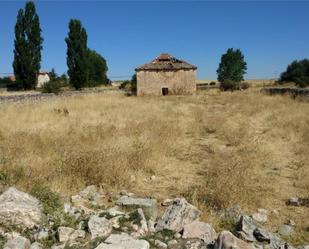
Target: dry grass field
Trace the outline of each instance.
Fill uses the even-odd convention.
[[[183,196],[203,210],[203,219],[213,222],[217,228],[222,225],[214,211],[237,204],[250,214],[258,208],[264,208],[271,211],[268,224],[268,228],[275,229],[289,219],[295,220],[297,233],[291,240],[294,244],[309,242],[309,207],[289,207],[284,204],[287,199],[294,196],[309,197],[309,103],[296,101],[288,97],[262,95],[257,88],[239,92],[220,92],[216,89],[198,93],[194,96],[142,97],[127,97],[120,93],[111,93],[88,94],[81,96],[57,98],[37,103],[0,104],[0,178],[2,182],[17,185],[20,189],[28,190],[38,182],[44,182],[64,197],[77,192],[86,185],[95,184],[100,185],[109,191],[125,189],[144,196],[151,196],[160,199]],[[157,176],[151,181],[151,175]]]

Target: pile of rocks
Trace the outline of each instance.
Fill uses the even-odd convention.
[[[193,249],[209,248],[220,249],[229,249],[234,248],[245,249],[266,248],[270,249],[285,248],[292,248],[276,233],[272,233],[264,229],[261,225],[267,218],[266,211],[262,210],[250,217],[238,212],[233,218],[237,220],[238,224],[235,232],[226,231],[216,232],[211,224],[199,220],[200,212],[197,208],[189,203],[183,198],[167,200],[162,203],[163,215],[158,217],[158,204],[155,199],[147,198],[139,198],[130,193],[123,191],[114,199],[109,195],[99,190],[94,186],[89,186],[78,194],[72,197],[70,203],[66,203],[62,212],[58,214],[61,222],[57,223],[53,217],[43,213],[41,203],[35,198],[14,188],[10,188],[0,196],[0,235],[6,239],[4,249],[39,249],[44,248],[61,249],[65,248],[86,249],[132,249],[167,248],[176,249],[180,248]],[[74,221],[71,226],[65,225],[64,217],[69,217]],[[230,209],[226,214],[234,216]]]

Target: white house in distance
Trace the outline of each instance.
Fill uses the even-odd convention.
[[[40,71],[37,77],[37,86],[35,87],[40,88],[44,85],[44,84],[50,81],[50,78],[48,73],[44,71]],[[10,76],[9,77],[12,82],[14,82],[16,81],[16,79],[15,75],[12,75]]]
[[[46,83],[50,81],[50,78],[48,73],[43,71],[41,71],[38,75],[38,80],[37,87],[40,88]]]

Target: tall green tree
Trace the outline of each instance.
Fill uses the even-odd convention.
[[[95,51],[88,49],[88,77],[89,85],[92,86],[103,84],[108,84],[108,79],[106,74],[108,69],[106,61],[102,56]]]
[[[131,91],[135,94],[136,94],[137,88],[137,76],[135,72],[131,78]]]
[[[282,73],[280,77],[280,81],[281,83],[288,82],[293,82],[297,85],[301,87],[304,87],[309,86],[309,61],[308,59],[304,59],[299,61],[296,60],[289,64],[285,72]]]
[[[35,88],[37,83],[37,76],[40,70],[41,66],[41,54],[43,39],[41,35],[41,31],[39,18],[36,12],[35,4],[32,2],[27,2],[24,10],[20,9],[17,16],[17,21],[15,26],[14,57],[13,67],[17,82],[26,90]]]
[[[53,82],[58,80],[58,76],[57,73],[56,73],[54,68],[52,68],[51,72],[49,72],[50,81],[54,81]]]
[[[67,44],[67,58],[68,74],[70,82],[76,89],[80,89],[87,85],[88,79],[88,61],[87,34],[85,29],[82,25],[80,21],[75,19],[71,19],[69,23],[69,29],[68,36],[65,40]]]
[[[244,80],[244,73],[245,75],[247,69],[247,65],[244,59],[244,56],[240,50],[240,49],[233,50],[232,48],[229,48],[226,53],[222,55],[220,65],[219,63],[219,67],[217,70],[218,77],[218,81],[222,83],[227,81],[234,82],[239,82]]]

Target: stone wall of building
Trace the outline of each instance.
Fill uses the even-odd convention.
[[[38,80],[37,87],[39,88],[43,87],[44,84],[50,81],[50,78],[48,74],[39,74],[38,76]]]
[[[168,88],[168,94],[193,94],[196,90],[196,81],[195,83],[196,78],[195,74],[196,70],[190,70],[166,71],[137,71],[137,96],[150,95],[162,95],[162,88]]]

